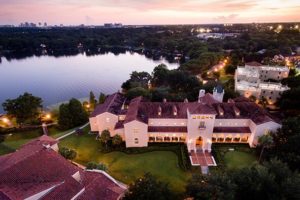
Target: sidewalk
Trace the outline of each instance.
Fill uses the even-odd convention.
[[[56,140],[60,140],[74,133],[75,133],[76,129],[72,130],[72,131],[61,136],[57,138],[56,139]],[[78,128],[81,129],[82,129],[89,125],[89,122],[85,124],[82,126]]]

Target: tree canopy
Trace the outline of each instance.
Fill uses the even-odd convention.
[[[26,92],[22,95],[21,95],[15,99],[7,99],[2,105],[4,109],[7,113],[8,114],[13,116],[16,117],[18,123],[22,123],[34,120],[37,120],[38,117],[41,112],[42,106],[42,99],[38,97],[32,95],[32,94]]]
[[[139,178],[133,183],[129,185],[129,188],[125,195],[123,199],[126,200],[142,200],[140,199],[147,200],[173,200],[174,196],[170,190],[167,184],[163,183],[159,181],[152,175],[148,173],[145,173],[143,177]]]

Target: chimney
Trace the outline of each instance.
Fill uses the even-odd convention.
[[[205,96],[205,90],[203,89],[202,88],[199,92],[198,100],[199,104],[201,102],[201,98]]]
[[[167,101],[167,99],[165,97],[163,100],[163,103],[166,103]]]
[[[189,102],[187,98],[185,98],[184,101],[184,103],[188,103]]]

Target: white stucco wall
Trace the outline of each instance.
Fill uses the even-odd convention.
[[[281,127],[281,125],[273,121],[272,121],[261,124],[257,125],[256,125],[249,139],[249,144],[251,147],[255,147],[256,146],[258,141],[258,137],[270,131],[274,132],[275,131],[279,128]]]
[[[111,135],[115,135],[114,130],[115,125],[118,121],[118,116],[111,113],[105,112],[95,117],[88,119],[90,120],[91,130],[92,131],[99,131],[100,134],[103,130],[109,129],[108,130],[110,131]]]
[[[214,127],[245,127],[249,126],[250,120],[248,119],[215,119],[214,123]]]
[[[187,126],[187,119],[174,119],[170,118],[160,119],[156,119],[150,118],[148,121],[149,126]]]
[[[119,128],[121,129],[116,129],[114,132],[114,134],[111,134],[112,137],[117,134],[121,136],[124,141],[125,139],[125,137],[124,128]]]
[[[125,136],[126,147],[144,147],[148,146],[148,125],[144,123],[135,120],[128,123],[124,124],[124,128]],[[135,141],[136,138],[138,141],[138,143],[135,143],[136,139]]]
[[[214,124],[215,119],[215,115],[190,115],[188,112],[188,135],[187,139],[188,145],[188,149],[190,150],[196,147],[195,146],[196,139],[200,137],[201,135],[203,142],[202,149],[210,151],[211,149],[211,141]],[[203,129],[199,129],[199,126],[201,121],[204,121],[205,125],[205,128]]]

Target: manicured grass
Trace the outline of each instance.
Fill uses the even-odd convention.
[[[84,165],[91,161],[104,163],[108,168],[108,173],[118,180],[128,184],[140,177],[146,172],[149,172],[155,176],[161,181],[168,182],[174,191],[183,192],[185,187],[186,182],[190,176],[190,172],[184,172],[178,165],[178,159],[176,154],[170,151],[157,151],[135,154],[127,154],[115,151],[110,153],[103,153],[99,151],[99,141],[95,140],[95,135],[87,135],[87,134],[80,136],[74,134],[60,141],[59,147],[64,146],[73,149],[77,152],[77,157],[74,161]]]
[[[14,151],[24,144],[36,138],[41,136],[43,134],[42,129],[43,128],[38,128],[40,129],[37,129],[29,131],[17,132],[9,134],[6,135],[5,138],[4,142],[0,144],[0,155],[6,154]],[[62,131],[58,129],[58,128],[54,126],[55,127],[50,127],[48,130],[49,136],[54,137],[52,138],[57,138],[75,129],[77,128],[74,128],[66,131]]]
[[[218,167],[219,168],[230,169],[234,170],[235,169],[239,169],[250,166],[256,162],[257,162],[257,158],[255,154],[255,150],[250,148],[247,144],[214,144],[212,148],[213,149],[213,153],[217,163]]]
[[[250,166],[251,165],[258,160],[256,158],[253,154],[244,152],[236,151],[228,151],[225,155],[224,160],[228,169],[238,169]]]

